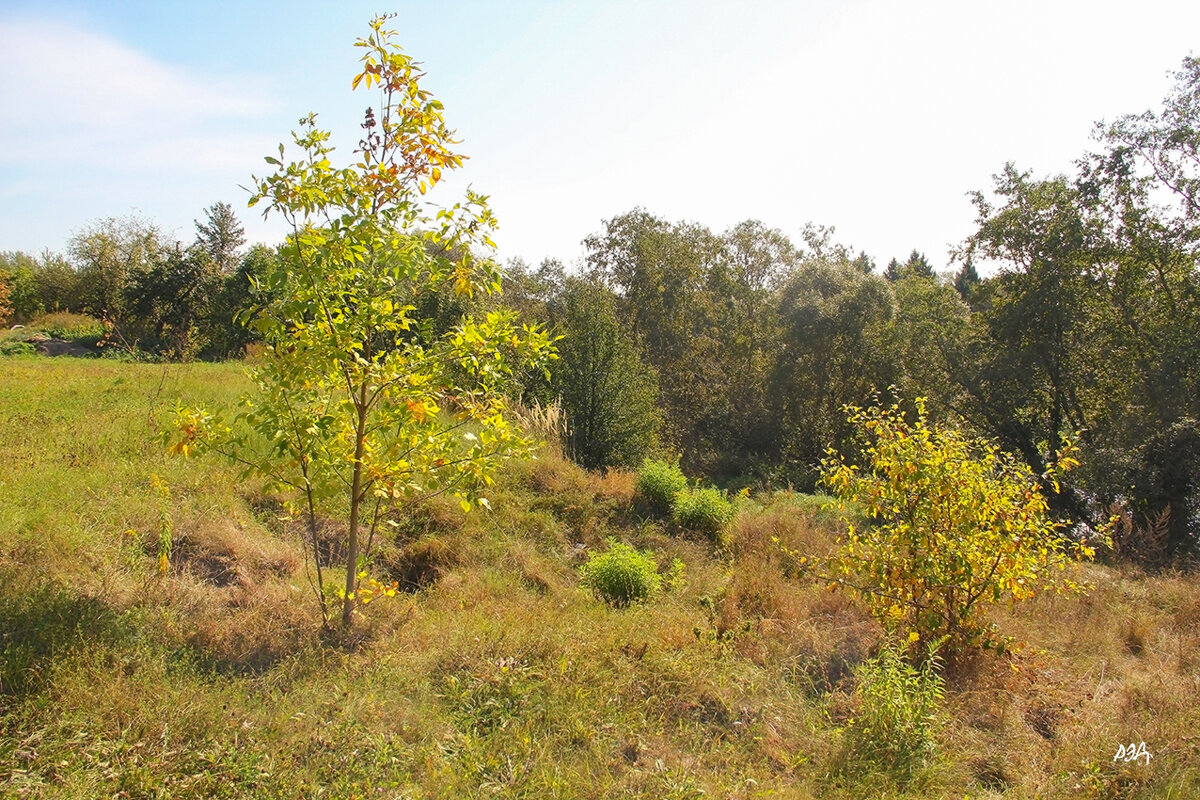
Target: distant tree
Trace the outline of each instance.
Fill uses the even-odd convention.
[[[239,261],[239,250],[246,242],[244,229],[230,205],[219,201],[205,210],[206,222],[194,221],[197,232],[196,243],[209,257],[212,261],[215,271],[225,275],[231,274],[237,269]]]
[[[641,346],[643,359],[658,372],[666,438],[684,452],[685,463],[695,456],[698,449],[696,421],[721,385],[722,370],[718,361],[719,347],[712,334],[718,328],[704,295],[710,269],[722,256],[722,241],[701,225],[668,222],[637,209],[606,221],[604,233],[586,237],[588,271],[618,295],[620,312]]]
[[[152,223],[140,217],[131,216],[124,218],[111,217],[96,222],[73,236],[69,242],[69,252],[79,274],[81,310],[96,317],[104,319],[118,326],[125,321],[125,290],[131,275],[149,268],[164,246],[160,232]]]
[[[586,238],[588,273],[614,290],[620,316],[636,337],[643,359],[658,375],[665,442],[682,454],[681,462],[688,471],[731,477],[759,471],[775,439],[767,409],[768,378],[774,359],[778,327],[770,298],[773,287],[785,280],[800,258],[797,250],[781,233],[749,220],[719,236],[702,226],[687,222],[671,223],[639,209],[605,222],[605,232]]]
[[[980,193],[973,194],[981,225],[970,241],[969,254],[995,262],[999,268],[990,283],[989,303],[985,315],[988,333],[976,372],[964,380],[977,401],[973,420],[1011,452],[1017,452],[1037,475],[1046,471],[1047,459],[1078,431],[1094,431],[1097,420],[1085,386],[1094,385],[1107,360],[1097,348],[1099,342],[1089,321],[1098,310],[1090,266],[1098,231],[1083,218],[1077,190],[1065,176],[1039,181],[1009,164],[996,180],[997,205]],[[1049,496],[1057,512],[1087,519],[1084,503],[1073,485],[1064,482],[1062,492]]]
[[[1176,83],[1159,112],[1150,111],[1122,116],[1110,125],[1097,125],[1097,137],[1109,146],[1107,157],[1109,177],[1151,184],[1170,193],[1165,198],[1174,202],[1178,215],[1162,219],[1180,235],[1191,229],[1191,244],[1200,244],[1200,238],[1195,235],[1196,223],[1200,218],[1200,119],[1200,57],[1186,57],[1175,75]]]
[[[6,274],[0,273],[0,325],[7,325],[12,315],[12,305],[10,301],[10,296],[11,292]]]
[[[780,438],[779,457],[784,478],[809,490],[815,483],[819,461],[830,446],[848,450],[853,430],[841,410],[845,405],[865,402],[897,381],[893,348],[888,338],[890,322],[896,308],[890,284],[880,276],[862,271],[853,261],[810,260],[801,266],[778,294],[777,311],[781,333],[771,377],[772,416]]]
[[[46,250],[33,264],[35,274],[34,281],[39,298],[34,304],[46,312],[71,311],[77,312],[82,311],[85,305],[83,288],[80,274],[66,257]]]
[[[835,227],[822,225],[809,222],[802,228],[801,237],[805,244],[804,260],[810,262],[841,263],[849,266],[864,274],[872,274],[875,269],[875,261],[863,251],[859,251],[856,255],[850,247],[833,239],[837,231]]]
[[[1125,502],[1143,525],[1166,510],[1170,518],[1170,546],[1177,551],[1195,547],[1200,535],[1200,469],[1188,454],[1200,452],[1200,435],[1194,421],[1200,418],[1200,380],[1192,366],[1200,360],[1200,281],[1197,225],[1189,220],[1186,199],[1174,210],[1163,205],[1160,178],[1125,143],[1084,161],[1079,176],[1038,180],[1010,166],[996,178],[995,203],[976,194],[980,228],[970,241],[969,254],[995,262],[996,273],[972,292],[972,300],[987,328],[974,370],[964,371],[962,385],[973,398],[972,420],[1040,472],[1057,444],[1080,431],[1081,466],[1050,500],[1058,512],[1095,523],[1109,502]]]
[[[261,339],[253,324],[255,309],[268,305],[270,300],[261,294],[260,282],[278,268],[279,255],[275,249],[256,243],[241,257],[237,269],[231,274],[220,279],[209,302],[207,313],[202,322],[203,346],[202,357],[218,359],[235,358],[243,354],[248,344]]]
[[[209,269],[210,263],[207,253],[195,247],[185,250],[177,243],[175,248],[161,250],[149,264],[130,273],[124,292],[124,306],[126,313],[122,334],[129,346],[178,360],[192,359],[205,344],[200,337],[200,326],[208,310],[211,297],[217,289],[218,281]]]
[[[953,287],[934,278],[908,274],[891,283],[896,310],[888,325],[884,339],[891,352],[890,358],[896,367],[896,385],[904,397],[924,396],[928,399],[930,420],[937,423],[949,416],[962,417],[973,407],[969,393],[963,388],[966,375],[975,368],[979,338],[984,335],[981,317],[974,314]]]
[[[0,280],[4,281],[8,290],[9,317],[8,322],[25,323],[44,311],[37,281],[38,262],[36,258],[22,252],[0,253]]]
[[[726,231],[722,237],[725,247],[726,258],[733,271],[737,281],[753,291],[777,289],[801,260],[801,254],[789,239],[777,229],[769,229],[759,220],[747,220]]]
[[[523,319],[538,322],[550,328],[560,324],[563,316],[563,295],[567,281],[565,269],[560,261],[550,258],[544,259],[535,269],[519,258],[513,258],[505,266],[502,279],[503,293],[490,301],[497,308],[513,310]],[[545,406],[552,404],[559,398],[559,391],[553,387],[551,379],[542,368],[531,368],[522,371],[518,378],[520,386],[515,397],[528,406],[538,404]]]
[[[1103,148],[1084,161],[1076,183],[1086,220],[1099,234],[1091,271],[1100,302],[1089,318],[1111,377],[1098,388],[1106,401],[1097,417],[1105,432],[1096,437],[1094,457],[1084,461],[1084,476],[1104,494],[1123,496],[1143,526],[1166,513],[1169,518],[1169,545],[1177,552],[1200,546],[1200,395],[1200,277],[1200,57],[1184,58],[1172,89],[1158,110],[1120,117],[1110,125],[1097,125],[1096,137]]]
[[[632,335],[619,322],[616,299],[610,290],[597,282],[578,278],[567,279],[561,298],[562,315],[554,330],[564,338],[558,343],[559,359],[552,385],[559,394],[567,420],[567,449],[572,458],[589,469],[636,465],[653,450],[660,420],[657,405],[658,388],[655,372],[641,363]]]
[[[565,268],[559,260],[550,258],[544,260],[534,269],[521,258],[513,258],[506,264],[503,277],[504,292],[503,296],[504,304],[519,311],[524,317],[545,321],[550,320],[560,302],[566,281]]]
[[[953,285],[962,300],[969,304],[976,287],[982,282],[972,259],[967,257],[955,277]]]
[[[923,254],[914,249],[904,263],[898,262],[895,258],[891,259],[884,272],[884,277],[888,280],[893,282],[907,276],[912,276],[929,278],[934,276],[934,269]]]

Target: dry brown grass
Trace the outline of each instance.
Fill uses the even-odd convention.
[[[445,538],[432,535],[407,544],[402,547],[385,549],[376,557],[376,562],[387,580],[397,582],[401,588],[410,591],[427,588],[443,578],[445,574],[462,561],[462,553]]]
[[[217,664],[232,669],[262,670],[309,642],[316,632],[316,601],[302,573],[303,558],[298,541],[284,541],[262,530],[223,519],[203,519],[185,521],[176,531],[171,560],[172,574],[151,585],[151,591],[161,591],[169,600],[179,635]]]
[[[1147,575],[1133,568],[1080,567],[1097,588],[1088,595],[1048,595],[998,615],[999,624],[1025,645],[1014,657],[982,657],[973,676],[949,696],[949,714],[967,724],[947,730],[948,747],[975,771],[975,780],[1013,796],[1148,797],[1177,780],[1195,787],[1196,773],[1185,769],[1200,762],[1200,739],[1180,732],[1200,729],[1200,672],[1194,655],[1200,648],[1200,634],[1189,623],[1200,599],[1200,587],[1191,575]],[[1152,757],[1150,763],[1113,761],[1119,746],[1144,742]]]
[[[616,469],[608,469],[601,475],[594,477],[595,492],[598,498],[609,500],[617,506],[624,508],[632,504],[636,491],[637,477],[636,473],[630,470]]]
[[[236,587],[245,589],[266,582],[270,577],[285,578],[295,574],[303,561],[296,542],[286,542],[260,530],[253,530],[230,519],[200,519],[185,523],[175,531],[171,562],[175,572],[218,588]]]
[[[509,417],[528,435],[541,442],[546,453],[561,456],[563,452],[563,443],[566,433],[566,417],[559,402],[555,401],[544,406],[535,400],[531,406],[518,402],[509,403]]]
[[[867,657],[881,634],[878,624],[857,604],[844,595],[830,593],[822,584],[811,579],[798,580],[794,553],[818,560],[832,551],[836,537],[828,527],[817,523],[814,514],[783,506],[747,510],[736,519],[731,534],[732,560],[727,579],[712,606],[712,625],[716,636],[734,641],[737,652],[760,666],[783,665],[790,678],[812,695],[847,687],[857,664]]]
[[[1200,586],[1194,573],[1148,572],[1116,565],[1079,568],[1096,587],[1090,596],[1046,596],[994,615],[1003,632],[1026,644],[1017,656],[982,655],[947,688],[937,761],[906,790],[886,775],[839,772],[845,723],[856,713],[854,668],[877,647],[883,632],[850,595],[829,592],[780,547],[818,561],[833,548],[837,532],[816,498],[782,494],[746,503],[726,549],[680,538],[630,509],[634,480],[630,473],[589,474],[554,454],[507,468],[491,498],[494,511],[464,516],[450,497],[399,512],[377,541],[377,577],[394,561],[422,589],[364,607],[355,644],[323,639],[298,533],[264,506],[257,520],[229,470],[201,462],[164,462],[158,443],[145,444],[145,399],[162,376],[91,363],[87,380],[107,393],[89,399],[30,455],[23,433],[0,431],[15,471],[8,486],[25,492],[0,499],[12,537],[0,551],[5,580],[0,645],[12,668],[1,674],[0,781],[9,793],[40,797],[230,797],[383,796],[645,798],[717,797],[1176,798],[1200,796]],[[609,535],[654,553],[663,572],[676,557],[686,565],[685,582],[649,603],[613,611],[579,586],[578,560]],[[172,573],[160,578],[153,567],[161,499],[146,486],[151,469],[170,485],[175,547]],[[41,395],[71,376],[55,371],[47,389],[23,391],[21,380],[3,384],[9,393],[24,391],[22,415],[45,406]],[[88,459],[111,451],[112,430],[131,431],[119,458],[92,472]],[[1145,741],[1151,764],[1112,761],[1119,745]],[[79,443],[86,419],[102,430],[85,449]],[[218,385],[207,368],[197,368],[197,387]],[[121,415],[107,419],[104,403],[120,400]],[[63,460],[72,447],[87,458]]]

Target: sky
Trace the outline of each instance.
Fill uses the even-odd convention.
[[[975,215],[967,193],[987,189],[1007,161],[1040,176],[1064,173],[1089,149],[1095,123],[1159,107],[1184,56],[1200,53],[1200,2],[1175,0],[1035,2],[675,0],[477,0],[293,0],[289,2],[0,0],[0,250],[66,251],[70,238],[107,216],[142,215],[173,237],[189,243],[206,208],[219,201],[234,205],[251,241],[277,244],[286,233],[281,221],[246,207],[251,176],[269,171],[262,158],[290,139],[299,117],[314,111],[348,164],[370,94],[350,91],[359,53],[353,46],[375,12],[394,11],[398,42],[427,72],[422,84],[441,100],[469,158],[433,199],[451,205],[468,186],[491,197],[499,258],[580,263],[584,236],[603,230],[603,222],[638,207],[666,220],[698,222],[718,233],[753,218],[799,241],[805,222],[836,227],[836,239],[875,258],[880,266],[920,249],[939,270],[952,267],[952,249],[972,232]]]

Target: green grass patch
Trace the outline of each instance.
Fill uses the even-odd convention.
[[[661,460],[645,459],[637,474],[637,495],[653,510],[664,515],[669,515],[676,496],[687,488],[687,480],[677,464]]]
[[[369,604],[352,640],[322,640],[299,537],[276,502],[219,459],[168,459],[158,436],[176,398],[229,408],[246,385],[238,365],[144,365],[33,358],[0,360],[0,795],[19,797],[417,798],[972,797],[1188,797],[1200,794],[1194,689],[1200,679],[1200,593],[1193,573],[1146,575],[1090,566],[1091,598],[1044,596],[1001,621],[1028,645],[1018,657],[989,654],[945,685],[940,725],[913,728],[912,673],[877,656],[883,632],[860,605],[791,569],[778,544],[817,559],[831,547],[837,529],[812,511],[817,501],[788,494],[758,497],[730,524],[730,546],[719,551],[635,514],[633,476],[590,474],[554,456],[506,467],[492,494],[493,512],[464,515],[444,497],[404,510],[391,521],[372,570],[411,578],[404,593]],[[687,582],[617,613],[588,595],[579,567],[613,536],[658,562],[686,564]],[[160,576],[154,559],[164,512],[174,532],[170,570]],[[1144,738],[1152,763],[1113,762],[1119,744]],[[848,760],[844,743],[856,735],[864,753],[878,746],[877,757]],[[916,765],[906,788],[898,777],[906,762]]]
[[[721,490],[714,488],[696,488],[677,493],[672,504],[672,520],[683,529],[701,534],[713,542],[720,545],[727,543],[727,529],[735,514],[734,506]]]
[[[642,552],[615,539],[609,539],[607,550],[602,553],[592,553],[581,569],[582,581],[600,598],[612,606],[621,608],[650,599],[660,592],[662,583],[657,570],[657,561],[652,553]]]

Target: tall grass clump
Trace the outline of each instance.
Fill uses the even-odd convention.
[[[735,514],[733,505],[723,492],[715,488],[702,488],[681,492],[676,495],[672,507],[672,519],[680,527],[703,535],[715,543],[724,544],[727,540],[727,529]]]
[[[925,765],[936,750],[939,710],[944,694],[944,682],[937,670],[941,664],[932,645],[921,667],[912,666],[904,657],[905,647],[890,638],[881,647],[877,655],[861,663],[856,670],[857,685],[854,692],[860,703],[857,715],[849,721],[846,729],[847,759],[863,765],[883,768],[903,782],[911,781],[919,769]]]
[[[566,420],[559,400],[543,405],[535,399],[530,406],[516,401],[510,404],[510,411],[514,420],[524,431],[535,439],[542,442],[547,451],[561,456],[563,441],[566,435]]]
[[[655,459],[646,459],[638,471],[637,484],[637,494],[654,510],[665,515],[670,514],[677,495],[687,489],[687,480],[677,464]]]
[[[652,553],[643,552],[610,537],[607,552],[592,554],[581,569],[584,585],[592,589],[596,596],[611,606],[621,608],[649,599],[660,591],[662,582],[657,570],[657,563]]]

